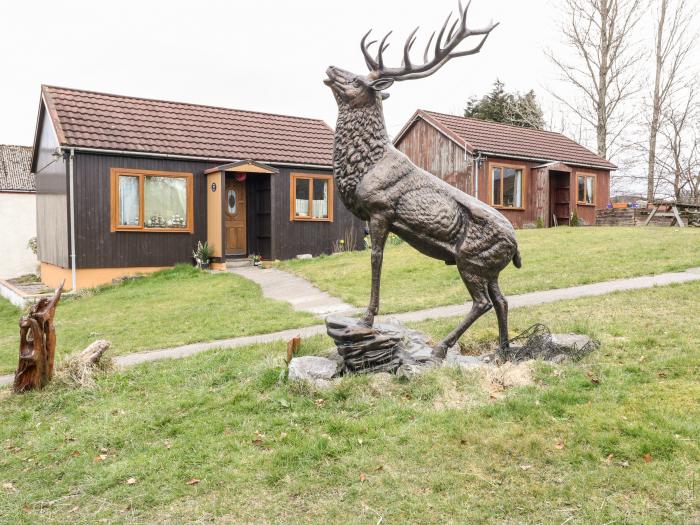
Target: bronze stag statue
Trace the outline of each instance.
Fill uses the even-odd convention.
[[[430,49],[436,33],[429,38],[422,64],[414,64],[410,56],[418,28],[409,35],[403,50],[403,64],[399,67],[387,67],[383,61],[391,31],[379,43],[375,57],[368,50],[376,41],[367,42],[370,32],[362,38],[361,47],[369,71],[368,75],[355,74],[333,66],[328,68],[325,82],[332,90],[339,108],[334,147],[334,175],[341,200],[352,213],[370,224],[372,284],[370,301],[361,321],[370,328],[379,309],[380,281],[384,247],[389,232],[393,232],[423,254],[456,266],[473,302],[471,310],[459,326],[433,349],[433,355],[441,359],[472,324],[493,306],[497,315],[501,347],[508,346],[508,304],[499,288],[498,279],[500,272],[512,261],[516,267],[522,266],[513,227],[505,217],[493,208],[414,165],[406,156],[395,148],[389,138],[384,121],[382,101],[389,96],[385,92],[394,82],[426,77],[436,72],[451,59],[478,53],[497,23],[476,31],[467,27],[468,3],[464,9],[460,1],[458,18],[450,25],[450,14],[438,33],[431,59]],[[482,36],[480,43],[472,49],[458,51],[458,45],[470,36]]]

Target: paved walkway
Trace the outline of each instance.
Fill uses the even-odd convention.
[[[618,291],[643,289],[672,284],[700,280],[700,268],[693,268],[683,272],[669,273],[610,281],[566,288],[535,292],[507,297],[510,309],[549,303],[564,300],[603,295]],[[174,359],[186,357],[217,348],[234,348],[254,344],[288,340],[295,336],[308,337],[325,333],[325,325],[321,324],[312,326],[259,335],[247,336],[202,343],[196,343],[173,348],[134,353],[113,358],[118,367],[126,367],[148,362],[166,359]],[[378,320],[392,319],[402,322],[411,322],[465,315],[471,303],[465,303],[385,316],[379,316]],[[0,386],[12,383],[13,376],[0,376]]]
[[[322,316],[335,313],[356,311],[356,308],[322,291],[303,278],[287,272],[276,269],[261,269],[253,267],[231,268],[229,271],[253,281],[261,286],[262,292],[265,297],[290,303],[295,310],[308,312]]]

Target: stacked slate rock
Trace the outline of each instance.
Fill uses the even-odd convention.
[[[567,334],[552,334],[542,325],[535,325],[511,340],[509,347],[475,356],[462,355],[458,346],[451,347],[443,361],[432,355],[433,342],[423,333],[409,329],[397,322],[377,323],[372,327],[363,326],[358,319],[339,316],[329,316],[326,320],[327,333],[336,342],[336,347],[325,356],[305,356],[292,359],[289,365],[288,374],[289,381],[307,381],[320,388],[330,387],[332,379],[349,374],[388,373],[408,378],[436,366],[447,366],[458,367],[464,370],[487,366],[496,366],[505,362],[520,362],[533,359],[540,359],[560,362],[570,359],[576,360],[598,347],[599,343],[583,335]]]

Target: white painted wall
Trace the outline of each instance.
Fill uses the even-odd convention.
[[[28,240],[36,235],[36,195],[32,193],[8,193],[0,192],[0,279],[4,279],[37,272],[38,259],[27,246]]]

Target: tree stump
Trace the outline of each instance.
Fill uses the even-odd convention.
[[[43,298],[31,307],[28,314],[20,318],[20,342],[18,367],[15,375],[13,388],[15,393],[19,393],[31,390],[43,388],[53,377],[56,342],[56,336],[54,322],[55,311],[63,290],[64,284],[63,282],[51,298]]]

